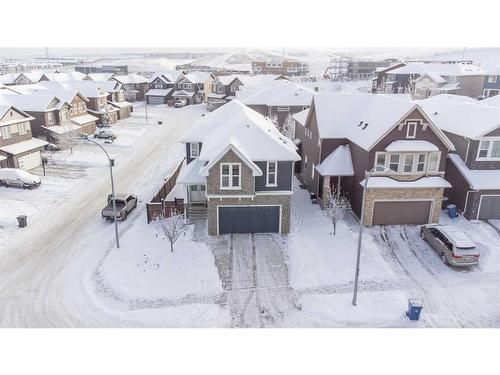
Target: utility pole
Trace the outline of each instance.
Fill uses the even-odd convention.
[[[148,111],[147,107],[148,109],[147,102],[147,97],[145,100],[145,110],[146,122],[150,122],[148,120]]]

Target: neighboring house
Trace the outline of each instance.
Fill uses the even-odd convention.
[[[107,100],[109,105],[117,110],[117,119],[120,120],[130,117],[133,110],[133,104],[125,100],[125,90],[123,87],[123,85],[113,80],[109,81],[94,81],[98,86],[101,89],[108,93]]]
[[[234,75],[229,76],[221,76],[217,77],[211,84],[211,89],[212,91],[208,93],[206,98],[207,102],[207,110],[212,111],[236,97],[236,93],[240,90],[240,87],[244,85],[239,78]]]
[[[290,116],[309,107],[315,91],[297,83],[286,80],[279,80],[270,85],[258,86],[240,91],[236,92],[236,97],[248,106],[265,116],[268,116],[280,125],[284,124]]]
[[[420,105],[424,108],[433,122],[444,131],[447,136],[455,145],[456,151],[449,155],[446,171],[446,177],[453,187],[444,191],[450,203],[455,204],[467,219],[471,220],[486,219],[500,219],[500,104],[497,96],[482,101],[468,100],[455,96],[441,95],[420,101]]]
[[[7,73],[5,74],[1,74],[0,77],[0,85],[11,86],[11,85],[15,85],[15,80],[19,75],[20,74],[12,73]]]
[[[116,73],[106,73],[103,72],[99,73],[88,73],[86,78],[84,78],[84,80],[101,81],[107,81],[111,80]]]
[[[47,142],[36,138],[32,138],[30,123],[34,118],[12,105],[0,105],[0,168],[6,167],[9,168],[18,168],[28,170],[38,167],[41,163],[41,152]]]
[[[81,81],[86,79],[87,75],[80,72],[74,71],[68,71],[70,72],[66,72],[46,73],[45,75],[49,81],[57,81],[61,82],[74,81]]]
[[[205,83],[209,82],[213,79],[215,79],[215,77],[212,73],[208,72],[202,72],[196,71],[185,74],[181,74],[177,80],[175,86],[175,90],[172,94],[172,97],[177,100],[185,100],[189,104],[198,104],[204,102],[205,92]]]
[[[486,76],[484,77],[483,90],[482,95],[487,98],[498,95],[500,92],[500,68],[496,68],[490,70],[486,72]]]
[[[374,77],[372,79],[372,93],[378,93],[383,92],[386,88],[385,82],[387,81],[387,74],[392,70],[402,67],[406,66],[406,64],[402,62],[398,62],[389,66],[380,66],[375,69]],[[393,93],[392,88],[392,84],[389,89],[391,89],[389,93]]]
[[[98,118],[97,123],[101,124],[107,121],[111,124],[117,123],[119,109],[116,107],[108,103],[108,92],[100,87],[102,86],[98,82],[88,81],[82,81],[60,82],[50,81],[48,82],[40,82],[40,85],[52,89],[70,89],[77,90],[88,99],[87,108],[88,113]]]
[[[281,74],[289,76],[301,76],[309,74],[309,68],[308,63],[301,61],[294,60],[290,59],[282,59],[284,60],[266,61],[253,61],[251,64],[251,69],[252,73],[256,75],[263,74]]]
[[[234,100],[201,118],[183,140],[186,145],[186,161],[176,181],[182,186],[183,197],[186,203],[188,216],[193,208],[206,207],[208,218],[208,234],[213,235],[232,233],[246,233],[273,232],[286,234],[290,231],[291,197],[293,190],[293,165],[300,158],[292,141],[281,135],[271,121],[237,100]]]
[[[45,81],[49,80],[46,75],[42,72],[36,71],[31,71],[29,72],[24,72],[19,74],[14,80],[14,84],[17,85],[33,84],[41,81]]]
[[[173,93],[175,90],[176,82],[182,73],[183,72],[177,71],[164,71],[155,73],[150,80],[149,85],[149,90],[146,94],[146,99],[148,104],[165,104],[167,100],[171,98]]]
[[[312,194],[318,197],[321,204],[325,206],[330,192],[339,190],[345,193],[350,200],[353,212],[360,218],[364,193],[365,173],[380,165],[387,169],[376,172],[369,178],[365,198],[365,214],[363,220],[364,225],[421,224],[438,222],[442,204],[444,188],[451,186],[444,178],[447,152],[454,148],[452,143],[421,108],[411,101],[391,96],[367,94],[334,94],[328,95],[316,94],[304,122],[302,113],[295,115],[296,123],[295,137],[300,145],[302,163],[299,174],[301,180]]]
[[[43,95],[39,93],[37,94],[24,94],[0,95],[0,104],[7,105],[11,105],[26,113],[32,117],[31,124],[31,131],[33,135],[37,137],[46,138],[54,133],[58,135],[79,131],[80,127],[71,122],[71,105],[65,101],[60,99],[53,95]]]
[[[148,79],[137,74],[132,73],[127,75],[116,75],[111,78],[111,80],[114,80],[123,85],[125,92],[125,96],[126,100],[131,102],[138,101],[144,101],[146,97],[145,95],[149,88],[149,81]]]
[[[467,96],[474,98],[481,97],[483,90],[483,84],[485,73],[482,69],[468,62],[444,62],[434,63],[413,62],[401,67],[389,70],[385,75],[385,80],[378,83],[385,86],[382,91],[386,93],[409,93],[419,98],[446,93]]]

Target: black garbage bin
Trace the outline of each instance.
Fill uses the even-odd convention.
[[[18,217],[17,215],[18,225],[19,227],[23,228],[27,226],[27,216],[25,215],[19,215]]]

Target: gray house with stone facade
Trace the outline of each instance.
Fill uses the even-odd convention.
[[[447,136],[455,145],[455,152],[449,155],[446,167],[446,177],[453,187],[444,191],[450,203],[455,204],[464,217],[470,220],[487,219],[500,219],[500,102],[496,96],[480,101],[453,95],[441,95],[421,101],[420,105],[426,110],[432,120]]]
[[[208,234],[213,235],[233,233],[247,233],[274,232],[286,235],[290,229],[291,202],[294,162],[300,160],[292,140],[282,136],[271,121],[237,100],[234,100],[201,118],[183,140],[186,145],[186,163],[181,170],[177,182],[185,202],[188,217],[203,210],[208,218]]]
[[[383,165],[383,171],[371,173],[365,194],[365,216],[362,222],[368,226],[377,225],[434,223],[438,221],[443,199],[443,190],[452,186],[444,179],[447,153],[455,148],[446,136],[433,122],[421,107],[407,98],[388,95],[358,94],[315,94],[309,110],[294,116],[296,123],[295,135],[302,161],[298,175],[310,192],[318,197],[321,204],[325,204],[330,191],[342,191],[349,199],[354,213],[360,218],[366,172]]]

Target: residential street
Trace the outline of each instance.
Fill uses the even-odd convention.
[[[44,219],[33,222],[26,229],[10,239],[0,255],[0,325],[4,327],[71,327],[94,326],[135,326],[136,322],[117,319],[103,311],[85,292],[83,272],[88,272],[92,265],[99,261],[102,256],[95,244],[110,248],[114,242],[113,225],[102,221],[100,212],[110,191],[108,168],[101,168],[98,179],[84,179],[72,192],[70,200],[62,206],[51,207],[44,215]],[[167,112],[156,112],[150,107],[150,129],[125,153],[116,158],[115,179],[117,191],[138,193],[140,202],[136,210],[126,222],[118,224],[121,235],[133,226],[134,220],[145,207],[145,203],[153,194],[163,179],[181,158],[182,152],[174,147],[183,133],[202,113],[201,107],[193,107]],[[139,107],[129,121],[145,123],[144,109]],[[155,124],[158,118],[162,118],[164,123],[161,127]]]

